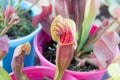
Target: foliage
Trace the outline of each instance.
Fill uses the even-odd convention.
[[[50,1],[49,0],[50,4],[46,6],[44,5],[45,4],[41,5],[42,11],[42,13],[38,15],[36,15],[33,19],[33,24],[34,26],[38,24],[40,22],[42,25],[43,29],[53,40],[57,42],[56,49],[57,47],[56,54],[56,73],[55,80],[61,80],[63,74],[65,70],[68,66],[73,58],[79,63],[75,66],[81,66],[85,65],[86,62],[91,64],[97,67],[101,70],[107,68],[115,57],[117,56],[118,50],[116,50],[120,41],[120,39],[117,33],[119,30],[119,18],[113,18],[112,22],[106,21],[106,20],[93,32],[92,26],[94,22],[100,6],[101,0],[70,0],[72,1],[66,0],[53,0],[52,2]],[[112,26],[115,24],[117,24],[117,26]],[[48,9],[49,9],[49,11],[45,11]],[[52,5],[52,9],[51,11],[51,7]]]
[[[36,29],[36,28],[32,26],[31,21],[32,17],[30,16],[30,12],[29,12],[33,5],[34,7],[35,3],[39,0],[35,0],[37,1],[31,6],[27,9],[26,10],[21,8],[20,9],[20,4],[22,0],[16,0],[18,1],[10,0],[2,0],[2,4],[1,2],[0,7],[1,5],[0,9],[1,7],[0,12],[0,32],[1,32],[0,34],[1,36],[5,34],[7,34],[10,39],[14,39],[25,36],[29,34]],[[6,6],[5,4],[6,2]]]
[[[22,9],[18,9],[16,13],[17,15],[18,13],[18,15],[21,19],[20,18],[20,22],[15,25],[12,25],[14,26],[10,28],[6,34],[11,37],[8,38],[13,39],[20,38],[25,36],[29,34],[34,31],[37,27],[33,27],[31,21],[32,17],[31,17],[29,12],[25,12],[23,16],[23,13],[22,12],[26,11]],[[20,14],[20,12],[21,12],[21,13]]]
[[[9,50],[8,37],[6,36],[2,36],[4,37],[0,37],[0,60],[2,60],[8,51]],[[12,80],[7,72],[0,66],[0,72],[1,70],[0,75],[0,79],[3,80]]]
[[[102,0],[103,4],[106,4],[104,5],[108,6],[108,10],[111,15],[115,18],[116,18],[120,17],[120,0]]]
[[[31,47],[30,43],[26,43],[21,45],[20,45],[15,48],[14,54],[12,60],[12,64],[11,62],[12,69],[14,73],[14,75],[15,75],[17,80],[29,80],[25,73],[22,71],[24,64],[24,57],[25,53],[27,55],[29,55],[31,48]]]
[[[112,62],[108,67],[108,70],[107,68],[109,75],[110,73],[111,78],[107,80],[119,80],[120,78],[120,54],[118,54],[116,58],[115,56],[115,60],[114,58]]]
[[[24,57],[25,53],[27,55],[29,55],[31,48],[31,47],[30,43],[24,43],[26,44],[22,44],[16,47],[14,53],[11,65],[15,76],[16,76],[16,80],[28,80],[28,79],[24,72],[22,72],[22,71],[24,64],[23,59],[24,61]],[[2,60],[8,51],[9,50],[8,37],[6,36],[2,37],[0,37],[0,60]],[[0,66],[0,79],[3,80],[12,80],[8,73]]]
[[[8,40],[10,39],[8,39],[9,34],[13,34],[17,35],[15,34],[19,33],[23,36],[27,35],[26,34],[26,32],[24,32],[25,28],[28,34],[29,34],[31,30],[32,31],[35,29],[29,27],[32,27],[31,22],[31,18],[27,11],[27,10],[29,11],[33,5],[29,7],[26,11],[26,12],[21,9],[19,9],[20,4],[22,0],[17,0],[15,5],[13,7],[12,4],[13,0],[5,0],[0,0],[3,3],[0,3],[0,60],[2,60],[8,51],[9,49],[9,45]],[[27,78],[22,71],[23,65],[24,65],[23,60],[24,54],[28,54],[30,53],[30,49],[31,49],[30,43],[25,43],[27,44],[23,44],[19,46],[15,49],[14,56],[12,61],[12,65],[13,71],[16,76],[17,80],[26,80]],[[0,68],[0,80],[12,80],[8,73],[1,67]],[[19,28],[21,32],[22,30],[22,35],[18,30]],[[8,4],[4,4],[4,1],[7,3],[7,1],[8,1]],[[7,35],[8,33],[8,36],[4,36],[6,33]],[[13,39],[16,38],[14,35]],[[18,22],[21,20],[21,21],[19,24]],[[23,14],[24,12],[25,14],[25,15]],[[17,25],[17,26],[14,25],[18,24]],[[39,0],[35,0],[37,1]],[[29,18],[29,22],[28,20]]]

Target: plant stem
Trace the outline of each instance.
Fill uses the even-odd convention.
[[[120,21],[119,20],[115,20],[116,23],[118,23],[118,25],[115,29],[116,32],[119,32],[120,28],[119,25],[120,27]]]
[[[9,0],[9,5],[12,5],[13,0]]]
[[[4,18],[1,12],[0,14],[0,21],[3,21]]]
[[[1,30],[0,36],[3,36],[7,31],[8,33],[8,31],[12,26],[14,23],[15,22],[12,22],[8,23],[2,31]]]
[[[62,78],[63,74],[60,72],[59,71],[57,68],[57,74],[56,72],[54,80],[62,80]]]
[[[34,5],[38,3],[39,0],[35,0],[35,1],[28,9],[21,13],[23,14],[30,10]]]
[[[2,36],[8,31],[10,27],[6,26],[2,31],[0,34],[0,36]]]
[[[4,7],[5,0],[2,0],[2,9],[3,11]]]
[[[14,6],[15,11],[17,11],[17,9],[18,9],[20,4],[22,0],[18,0],[16,4]]]
[[[15,14],[14,14],[10,16],[13,16],[9,22],[7,24],[6,22],[5,28],[1,31],[0,36],[3,36],[13,25],[14,24],[18,23],[20,21],[19,17]]]
[[[0,80],[12,80],[8,73],[0,66]]]

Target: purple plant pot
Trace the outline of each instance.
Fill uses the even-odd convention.
[[[30,66],[32,67],[27,67],[23,69],[24,73],[26,73],[27,77],[28,75],[29,80],[45,80],[43,79],[44,77],[45,76],[46,76],[52,79],[53,80],[55,73],[55,69],[49,67],[43,66]],[[76,78],[66,73],[63,75],[63,76],[62,80],[71,80],[69,79],[74,80],[78,80]],[[15,76],[14,76],[13,72],[11,73],[10,74],[10,75],[12,79],[12,80],[16,80]]]
[[[51,38],[43,31],[41,30],[36,36],[34,39],[34,47],[37,54],[39,58],[41,63],[39,63],[43,66],[48,66],[54,68],[55,68],[55,65],[48,61],[42,54],[42,48],[47,44],[45,43],[49,43]],[[68,73],[72,75],[78,79],[79,80],[102,80],[102,78],[104,75],[106,71],[106,69],[102,70],[96,70],[88,72],[80,72],[68,70],[66,70],[66,73]]]

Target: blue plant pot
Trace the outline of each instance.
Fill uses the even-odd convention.
[[[11,40],[10,39],[9,44],[10,46],[9,51],[3,60],[3,63],[2,61],[3,65],[2,63],[3,66],[8,73],[10,73],[12,71],[11,68],[11,62],[14,51],[14,50],[18,45],[28,42],[32,43],[31,44],[31,51],[30,55],[26,55],[24,58],[24,67],[29,66],[33,66],[34,64],[34,53],[35,53],[33,45],[33,40],[35,35],[40,31],[41,27],[40,23],[38,27],[36,30],[30,34],[26,36],[19,39]],[[40,9],[38,7],[34,6],[35,7],[32,7],[30,12],[31,16],[33,16],[40,13]],[[26,1],[22,1],[21,5],[20,3],[20,8],[24,8],[25,9],[29,8],[32,4]]]

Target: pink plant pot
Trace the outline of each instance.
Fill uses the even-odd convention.
[[[22,70],[25,72],[29,79],[30,80],[45,80],[43,79],[44,77],[45,76],[46,76],[52,79],[53,80],[55,73],[55,69],[49,67],[43,66],[30,66],[32,67],[27,67]],[[78,80],[76,78],[66,73],[63,75],[63,76],[62,80],[71,80],[69,79],[74,80]],[[12,80],[16,80],[15,76],[14,76],[13,72],[11,73],[10,74],[10,75],[12,79]]]
[[[54,68],[55,68],[55,65],[48,61],[42,54],[42,48],[47,44],[45,43],[49,43],[51,38],[43,31],[41,30],[36,36],[34,39],[34,47],[37,54],[39,58],[41,63],[39,63],[43,66],[48,66]],[[80,72],[68,70],[66,70],[66,73],[68,73],[72,75],[78,79],[79,80],[102,80],[102,78],[104,75],[106,71],[106,69],[102,70],[96,70],[88,72]]]

